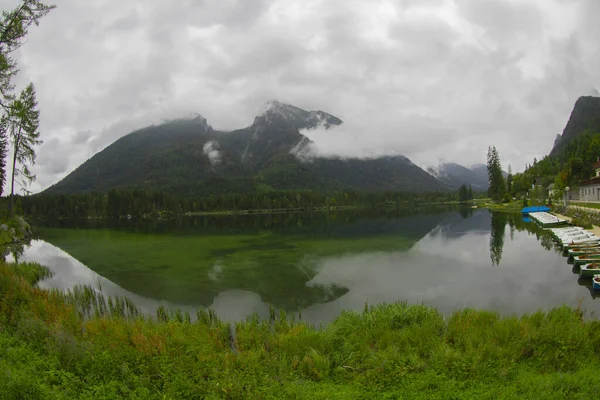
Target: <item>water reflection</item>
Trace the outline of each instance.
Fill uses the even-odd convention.
[[[459,211],[458,209],[460,215],[463,219],[467,219],[471,217],[473,214],[473,210],[474,210],[471,206],[463,204],[462,203],[459,207]]]
[[[493,265],[499,266],[502,258],[504,242],[505,230],[507,224],[508,218],[507,214],[502,212],[492,213],[491,222],[491,235],[489,244],[490,248],[490,257]]]
[[[80,285],[90,285],[96,288],[100,288],[104,295],[108,297],[128,297],[142,313],[154,315],[159,307],[163,306],[169,309],[177,308],[194,316],[197,309],[204,307],[196,305],[175,304],[165,300],[159,300],[142,296],[124,289],[93,271],[61,249],[41,240],[32,240],[21,261],[37,262],[51,268],[54,273],[52,277],[39,283],[38,286],[44,289],[57,288],[65,291]],[[261,300],[260,296],[252,292],[239,290],[228,290],[218,294],[209,306],[225,321],[236,321],[255,313],[263,317],[269,316],[269,306]],[[12,262],[16,261],[11,254],[7,261]]]
[[[227,252],[212,255],[209,268],[203,272],[216,289],[190,298],[184,303],[173,301],[145,292],[130,290],[100,275],[58,247],[42,240],[34,241],[23,257],[47,265],[56,272],[56,276],[40,285],[65,289],[81,283],[100,285],[107,295],[128,296],[142,311],[152,313],[161,305],[176,306],[185,311],[207,306],[213,308],[222,319],[240,320],[254,313],[267,317],[270,305],[283,304],[288,311],[302,310],[303,318],[313,322],[328,322],[345,309],[361,310],[366,303],[406,301],[431,305],[446,313],[466,307],[491,309],[507,314],[530,312],[566,304],[574,306],[580,303],[589,311],[597,309],[588,287],[578,285],[566,260],[553,250],[547,235],[533,225],[523,222],[520,217],[506,214],[491,214],[486,210],[471,210],[467,219],[461,211],[414,217],[367,220],[349,224],[327,225],[327,235],[317,228],[314,234],[329,252],[316,254],[315,247],[301,245],[311,231],[304,229],[302,235],[283,231],[266,239],[263,232],[257,232],[254,240],[243,245],[255,248],[256,263],[269,268],[257,276],[249,263],[250,273],[243,269],[228,270],[231,266],[223,262]],[[81,240],[71,245],[73,253],[84,254],[89,245],[87,241]],[[124,256],[136,243],[131,241],[117,249]],[[244,273],[243,279],[227,280],[227,274]],[[237,249],[230,256],[249,257],[250,253]],[[396,247],[389,244],[408,240],[413,245]],[[48,239],[59,241],[59,232],[52,231]],[[145,279],[140,270],[135,272],[138,280]],[[278,251],[273,251],[272,242],[276,237]],[[280,243],[294,244],[294,248],[282,247]],[[301,257],[289,259],[291,253]],[[510,235],[506,235],[506,226],[510,228]],[[284,276],[276,271],[288,271]],[[170,245],[165,240],[160,246]],[[378,237],[377,232],[386,232]],[[501,264],[503,268],[492,268]]]

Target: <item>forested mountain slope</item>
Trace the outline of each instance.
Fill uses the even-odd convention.
[[[558,136],[555,141],[554,146],[549,156],[559,156],[564,153],[568,145],[584,133],[596,133],[600,132],[600,97],[582,96],[576,102],[569,119],[564,129],[563,134]]]
[[[308,111],[278,102],[271,102],[265,112],[255,118],[251,126],[230,132],[215,131],[202,116],[171,121],[139,130],[121,138],[91,158],[58,183],[47,189],[45,193],[78,193],[131,187],[168,190],[180,195],[197,195],[260,190],[305,189],[321,190],[340,189],[420,191],[449,190],[447,186],[402,156],[383,157],[372,159],[356,159],[296,157],[295,152],[304,149],[311,141],[300,131],[322,126],[328,129],[343,123],[340,119],[321,111]]]
[[[592,165],[600,155],[600,97],[585,96],[578,99],[567,123],[562,136],[557,137],[553,148],[549,155],[540,160],[534,160],[533,164],[529,165],[523,173],[514,175],[512,195],[519,195],[527,191],[537,178],[545,188],[551,183],[555,183],[557,190],[568,186],[574,188],[578,186],[580,181],[593,175]]]

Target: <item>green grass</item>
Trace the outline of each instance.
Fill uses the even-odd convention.
[[[279,308],[290,310],[297,310],[318,302],[330,301],[345,293],[345,289],[305,285],[318,271],[319,261],[326,257],[370,251],[408,250],[420,237],[409,231],[399,234],[372,235],[368,232],[360,232],[355,236],[342,237],[287,234],[265,231],[254,234],[246,233],[194,235],[160,234],[142,234],[122,231],[106,230],[39,229],[41,238],[59,247],[91,269],[127,290],[146,297],[162,299],[179,304],[210,305],[217,294],[228,289],[250,290],[257,293],[267,302]]]
[[[588,210],[569,207],[566,212],[567,216],[572,217],[571,224],[576,226],[580,226],[587,229],[592,229],[594,225],[600,225],[600,214],[592,210]]]
[[[210,399],[287,398],[316,399],[380,398],[452,399],[592,398],[600,389],[597,373],[600,369],[600,321],[582,319],[582,312],[565,307],[518,317],[501,317],[496,313],[466,309],[446,318],[430,307],[395,304],[366,307],[363,313],[345,312],[322,330],[280,315],[262,321],[255,317],[233,325],[222,322],[209,313],[200,313],[196,323],[177,313],[148,318],[133,314],[126,319],[117,307],[84,320],[76,305],[90,301],[89,293],[64,294],[36,289],[31,285],[45,275],[44,268],[38,265],[10,266],[0,262],[0,392],[2,399],[183,399],[206,398]]]
[[[522,201],[513,201],[508,203],[495,203],[489,202],[482,205],[481,206],[489,209],[493,211],[509,212],[511,213],[520,212],[523,208]]]

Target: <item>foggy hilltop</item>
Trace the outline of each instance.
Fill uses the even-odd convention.
[[[402,155],[381,156],[358,158],[320,155],[313,142],[304,133],[318,128],[321,135],[343,124],[342,120],[324,111],[309,111],[277,101],[270,101],[264,112],[256,116],[251,126],[227,132],[214,130],[206,119],[199,114],[172,120],[135,131],[119,139],[92,157],[59,182],[47,189],[44,193],[79,193],[89,191],[103,191],[134,186],[151,189],[163,189],[182,194],[189,194],[237,191],[244,192],[264,188],[279,190],[304,189],[318,190],[336,189],[418,191],[452,191],[463,183],[484,191],[486,178],[481,175],[481,167],[470,169],[453,164],[441,165],[434,171],[427,172]]]

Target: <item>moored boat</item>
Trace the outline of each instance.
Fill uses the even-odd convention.
[[[566,230],[554,231],[550,231],[552,237],[556,239],[560,236],[570,235],[583,234],[587,232],[582,228],[571,228],[573,229]]]
[[[572,263],[575,257],[585,258],[586,257],[591,256],[600,255],[600,248],[593,248],[595,249],[581,250],[568,250],[567,257],[568,263]]]
[[[594,290],[600,290],[600,275],[594,275],[592,282],[592,286]]]
[[[582,245],[583,244],[598,244],[599,242],[598,238],[592,239],[587,238],[589,239],[577,240],[572,240],[574,241],[560,243],[560,246],[564,249],[568,249],[578,247]]]
[[[581,266],[580,269],[579,273],[581,277],[592,277],[595,275],[600,274],[600,264],[594,263],[592,264],[586,264]]]
[[[575,256],[573,260],[574,260],[574,265],[582,265],[591,263],[600,262],[600,254],[595,254],[593,255]]]
[[[600,253],[600,245],[594,245],[596,246],[582,247],[575,247],[567,250],[569,258],[570,257],[579,256],[579,255],[592,253],[590,254],[599,253]]]
[[[557,236],[557,240],[564,242],[565,241],[572,240],[576,240],[586,238],[596,238],[595,234],[586,232],[580,232],[576,234],[570,234]]]
[[[548,211],[530,211],[523,214],[528,214],[530,218],[543,227],[547,227],[563,225],[568,222],[564,219],[560,218],[547,212]]]

